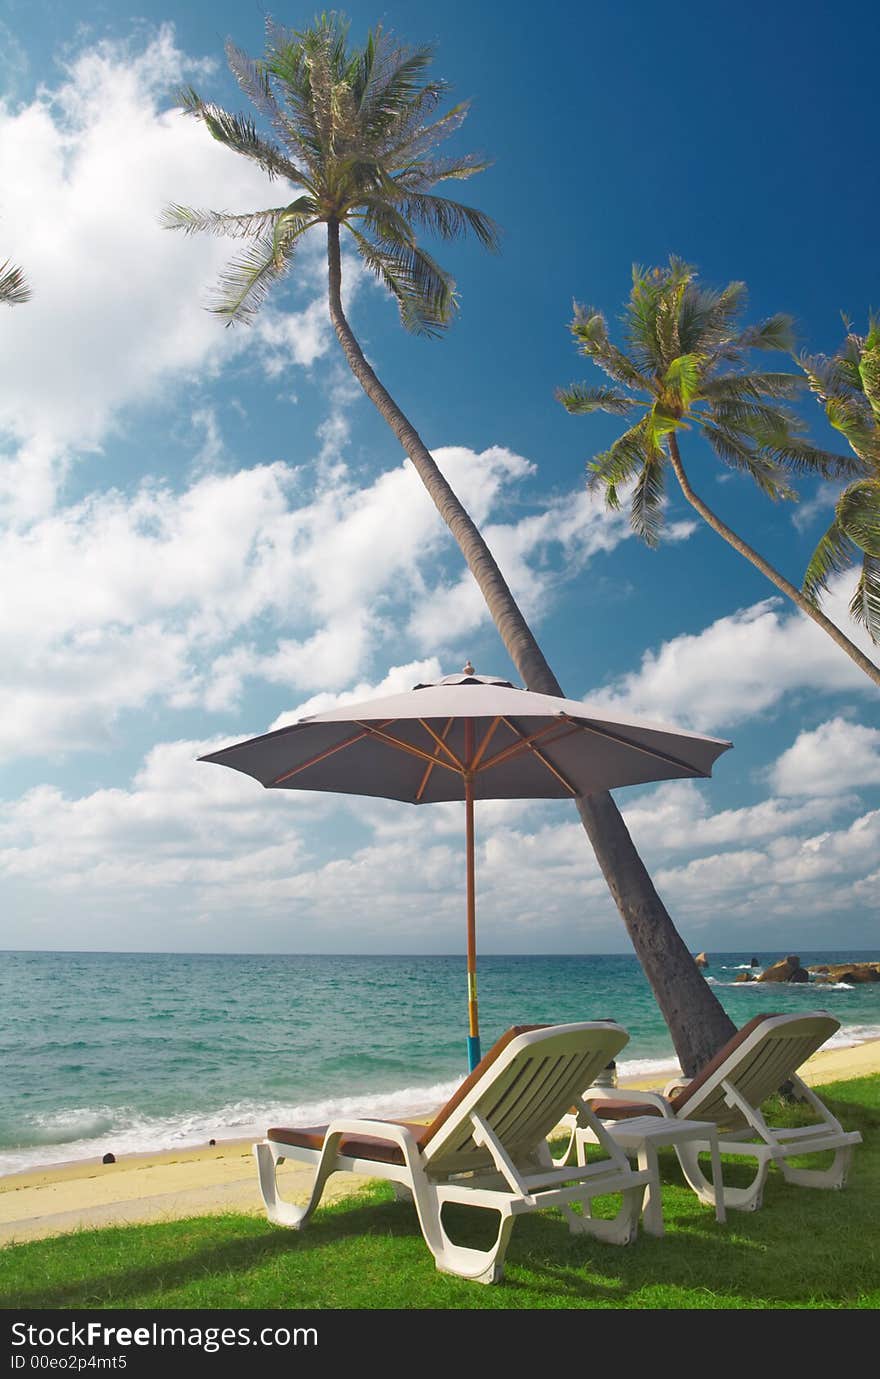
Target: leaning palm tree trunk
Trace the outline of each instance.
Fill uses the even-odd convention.
[[[700,973],[671,920],[635,848],[627,828],[609,792],[602,792],[577,799],[578,811],[601,868],[667,1024],[684,1074],[693,1075],[735,1031],[732,1023]],[[328,267],[330,316],[338,339],[355,378],[400,442],[440,514],[454,536],[483,595],[506,648],[527,689],[555,696],[563,693],[480,532],[439,469],[419,435],[370,367],[344,313],[341,297],[342,277],[338,221],[328,221]]]
[[[693,490],[683,465],[676,436],[669,434],[669,453],[674,472],[685,498],[711,528],[756,568],[796,605],[798,609],[820,626],[876,684],[880,685],[880,669],[851,642],[834,622],[829,618],[795,586],[721,520]]]

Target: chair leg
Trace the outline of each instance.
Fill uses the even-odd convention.
[[[796,1168],[789,1166],[784,1159],[780,1161],[780,1167],[785,1181],[796,1185],[824,1189],[842,1189],[845,1184],[855,1146],[849,1145],[838,1149],[830,1166],[825,1169]]]
[[[318,1164],[309,1200],[304,1206],[299,1206],[284,1199],[279,1193],[277,1179],[277,1165],[284,1162],[284,1155],[276,1154],[268,1140],[254,1144],[253,1149],[257,1164],[260,1189],[269,1220],[276,1224],[295,1229],[302,1229],[319,1203],[326,1181],[333,1171],[332,1161],[324,1157]]]
[[[748,1211],[758,1210],[762,1206],[763,1192],[770,1165],[770,1155],[759,1151],[753,1155],[757,1161],[757,1172],[752,1182],[745,1188],[722,1186],[722,1204],[725,1209]],[[699,1146],[691,1144],[676,1145],[676,1152],[686,1180],[701,1202],[717,1207],[717,1195],[711,1180],[706,1177],[699,1162]]]
[[[592,1217],[589,1197],[583,1200],[581,1213],[574,1212],[570,1206],[563,1206],[562,1211],[571,1232],[577,1234],[587,1234],[606,1243],[624,1246],[633,1242],[636,1238],[645,1189],[644,1185],[625,1189],[621,1192],[621,1205],[615,1217],[609,1219]]]
[[[432,1252],[438,1271],[488,1285],[501,1282],[504,1271],[504,1262],[514,1223],[514,1217],[508,1207],[493,1207],[499,1214],[499,1226],[495,1242],[487,1251],[479,1250],[455,1244],[450,1238],[442,1222],[443,1188],[438,1188],[435,1211],[431,1212],[431,1229],[426,1229],[426,1221],[421,1209],[419,1213],[425,1240]]]

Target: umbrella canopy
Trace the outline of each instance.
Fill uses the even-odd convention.
[[[476,675],[469,663],[462,673],[397,694],[316,714],[275,731],[200,757],[244,772],[268,788],[311,790],[392,798],[415,804],[463,800],[466,805],[470,1038],[471,1064],[479,1054],[476,993],[473,840],[473,803],[477,799],[572,798],[612,788],[661,780],[709,777],[714,762],[732,743],[657,724],[592,712],[583,703],[523,690],[502,679]]]

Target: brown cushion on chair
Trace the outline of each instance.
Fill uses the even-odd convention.
[[[647,1102],[627,1101],[610,1099],[599,1101],[590,1100],[588,1104],[593,1113],[603,1120],[622,1120],[647,1115],[662,1116],[663,1112],[659,1107]]]
[[[351,1157],[402,1165],[404,1161],[403,1151],[396,1142],[369,1135],[345,1135],[339,1145],[339,1153]],[[298,1128],[271,1128],[267,1133],[267,1138],[278,1143],[317,1150],[321,1150],[329,1127],[325,1126]],[[395,1121],[387,1123],[406,1126],[416,1137],[425,1131],[425,1126],[417,1123]]]
[[[730,1056],[760,1025],[768,1020],[776,1018],[775,1014],[757,1014],[741,1028],[712,1058],[686,1086],[676,1091],[670,1098],[670,1105],[676,1115],[692,1096],[694,1092],[710,1078]]]
[[[386,1123],[404,1125],[412,1131],[419,1148],[423,1149],[431,1138],[447,1120],[476,1083],[510,1043],[520,1034],[548,1027],[543,1025],[523,1025],[509,1028],[497,1041],[428,1125],[401,1121],[391,1121]],[[405,1161],[402,1151],[396,1143],[376,1136],[343,1136],[339,1146],[339,1153],[349,1156],[402,1165]],[[273,1141],[316,1150],[321,1150],[329,1126],[314,1127],[276,1127],[268,1129],[267,1138]]]

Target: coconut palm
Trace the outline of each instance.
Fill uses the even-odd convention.
[[[32,294],[21,269],[17,267],[8,260],[0,266],[0,303],[11,305],[21,304],[29,300]]]
[[[867,336],[859,336],[849,329],[844,344],[833,358],[802,355],[800,361],[813,391],[820,397],[831,425],[843,435],[864,466],[864,475],[846,487],[836,502],[834,520],[812,555],[802,586],[807,597],[818,602],[831,574],[849,569],[859,559],[862,567],[849,609],[854,619],[866,627],[873,641],[880,645],[880,318],[871,317]]]
[[[459,545],[525,686],[557,695],[562,691],[481,535],[411,423],[368,364],[343,310],[340,234],[343,229],[364,262],[395,297],[406,330],[437,335],[452,321],[456,306],[453,280],[418,241],[422,230],[444,241],[471,234],[488,249],[497,247],[498,229],[483,212],[435,193],[437,185],[470,177],[487,165],[473,155],[442,155],[437,148],[463,123],[467,103],[437,114],[448,87],[428,76],[431,49],[405,47],[377,28],[360,51],[348,47],[346,22],[332,14],[299,33],[268,24],[265,58],[253,60],[229,43],[227,57],[239,84],[275,135],[266,138],[250,118],[230,114],[188,90],[183,97],[184,111],[202,121],[215,139],[256,163],[272,178],[296,191],[292,200],[262,212],[239,215],[173,206],[164,215],[169,228],[229,235],[249,242],[224,276],[214,308],[229,324],[249,319],[269,288],[290,270],[298,242],[314,226],[326,227],[329,309],[334,330],[355,377],[397,437]],[[733,1026],[699,972],[658,897],[610,794],[578,801],[580,816],[668,1025],[683,1068],[693,1071],[729,1037]]]
[[[746,286],[735,281],[719,292],[699,285],[695,269],[673,257],[666,268],[633,269],[633,286],[624,316],[625,350],[612,343],[604,314],[591,307],[578,307],[571,327],[581,353],[594,362],[616,385],[594,387],[578,384],[559,390],[558,397],[569,412],[578,414],[602,411],[629,418],[638,413],[625,432],[589,464],[590,485],[603,488],[609,506],[619,508],[622,489],[631,484],[630,515],[633,528],[649,545],[657,544],[663,526],[665,477],[670,467],[685,498],[714,531],[758,569],[806,615],[818,624],[876,684],[880,684],[880,669],[803,593],[732,529],[695,492],[682,460],[678,436],[696,430],[725,465],[748,475],[772,500],[796,498],[790,476],[801,474],[835,477],[865,473],[862,460],[829,453],[806,440],[803,423],[787,404],[799,394],[805,380],[798,374],[756,371],[750,364],[752,351],[790,350],[794,342],[791,319],[779,314],[752,326],[742,325]]]

